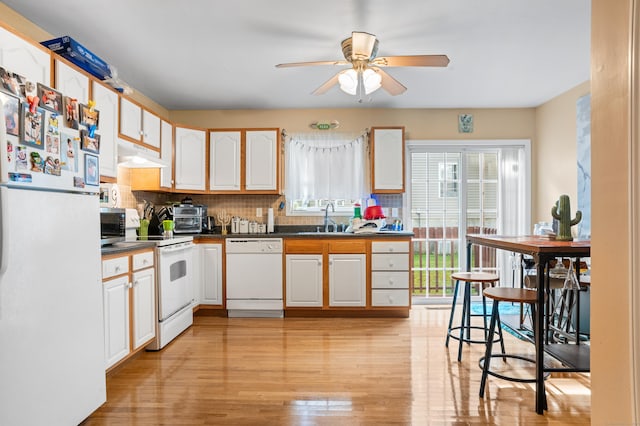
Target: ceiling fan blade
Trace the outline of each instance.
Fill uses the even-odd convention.
[[[378,66],[400,67],[405,66],[419,66],[442,67],[446,67],[449,63],[449,58],[445,55],[412,55],[407,56],[395,56],[379,57],[373,60],[371,64]]]
[[[340,60],[336,60],[332,61],[321,61],[303,62],[289,63],[277,64],[276,67],[279,68],[291,67],[306,66],[329,65],[350,65],[350,63],[346,61]]]
[[[322,85],[312,92],[313,95],[320,95],[325,93],[331,88],[338,83],[338,78],[340,73],[337,73],[331,78]]]
[[[407,89],[407,88],[383,70],[382,69],[373,67],[372,69],[380,75],[382,79],[381,81],[381,85],[383,89],[393,96],[395,96],[404,93]]]

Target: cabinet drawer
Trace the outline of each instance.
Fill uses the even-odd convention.
[[[372,306],[409,306],[409,293],[408,289],[402,289],[398,290],[390,289],[385,290],[372,290]]]
[[[372,288],[377,289],[409,289],[409,271],[404,271],[402,272],[372,272]]]
[[[341,241],[333,240],[329,242],[329,253],[347,254],[356,253],[366,253],[366,242],[363,240],[359,240]]]
[[[409,271],[409,258],[408,254],[404,253],[398,253],[378,254],[380,253],[371,255],[372,262],[371,269],[374,271],[382,270],[380,271]]]
[[[149,267],[154,265],[154,251],[149,251],[147,252],[141,253],[133,255],[133,271]]]
[[[285,252],[288,253],[307,254],[305,253],[322,254],[323,252],[323,248],[324,244],[321,240],[303,239],[287,239],[284,241],[285,247]]]
[[[129,256],[123,256],[102,261],[102,278],[104,279],[119,275],[129,273]]]
[[[373,241],[372,244],[372,253],[409,253],[409,241]]]

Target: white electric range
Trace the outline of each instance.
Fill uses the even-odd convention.
[[[194,298],[192,281],[194,276],[193,265],[194,245],[192,236],[180,236],[167,239],[161,236],[150,236],[139,240],[153,241],[156,245],[155,254],[157,273],[156,285],[157,307],[156,339],[145,348],[149,350],[160,350],[185,330],[193,324],[193,313],[192,306]]]

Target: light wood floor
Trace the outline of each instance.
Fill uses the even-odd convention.
[[[107,379],[107,402],[86,421],[84,425],[208,425],[229,424],[290,425],[428,425],[479,425],[590,424],[590,378],[588,374],[566,374],[553,376],[547,380],[548,410],[544,415],[534,414],[534,385],[509,382],[489,377],[486,398],[479,398],[480,371],[477,360],[483,354],[481,345],[465,345],[462,363],[457,363],[457,341],[452,340],[448,350],[444,345],[449,310],[441,307],[413,306],[409,319],[234,319],[196,316],[194,326],[160,352],[146,352],[126,364]],[[532,353],[533,346],[506,334],[507,352]]]

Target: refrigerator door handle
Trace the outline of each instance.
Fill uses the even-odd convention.
[[[0,187],[0,274],[3,274],[6,270],[4,251],[5,241],[9,242],[5,233],[9,230],[4,229],[3,222],[3,209],[4,211],[2,200],[3,194],[7,189],[3,187]]]

